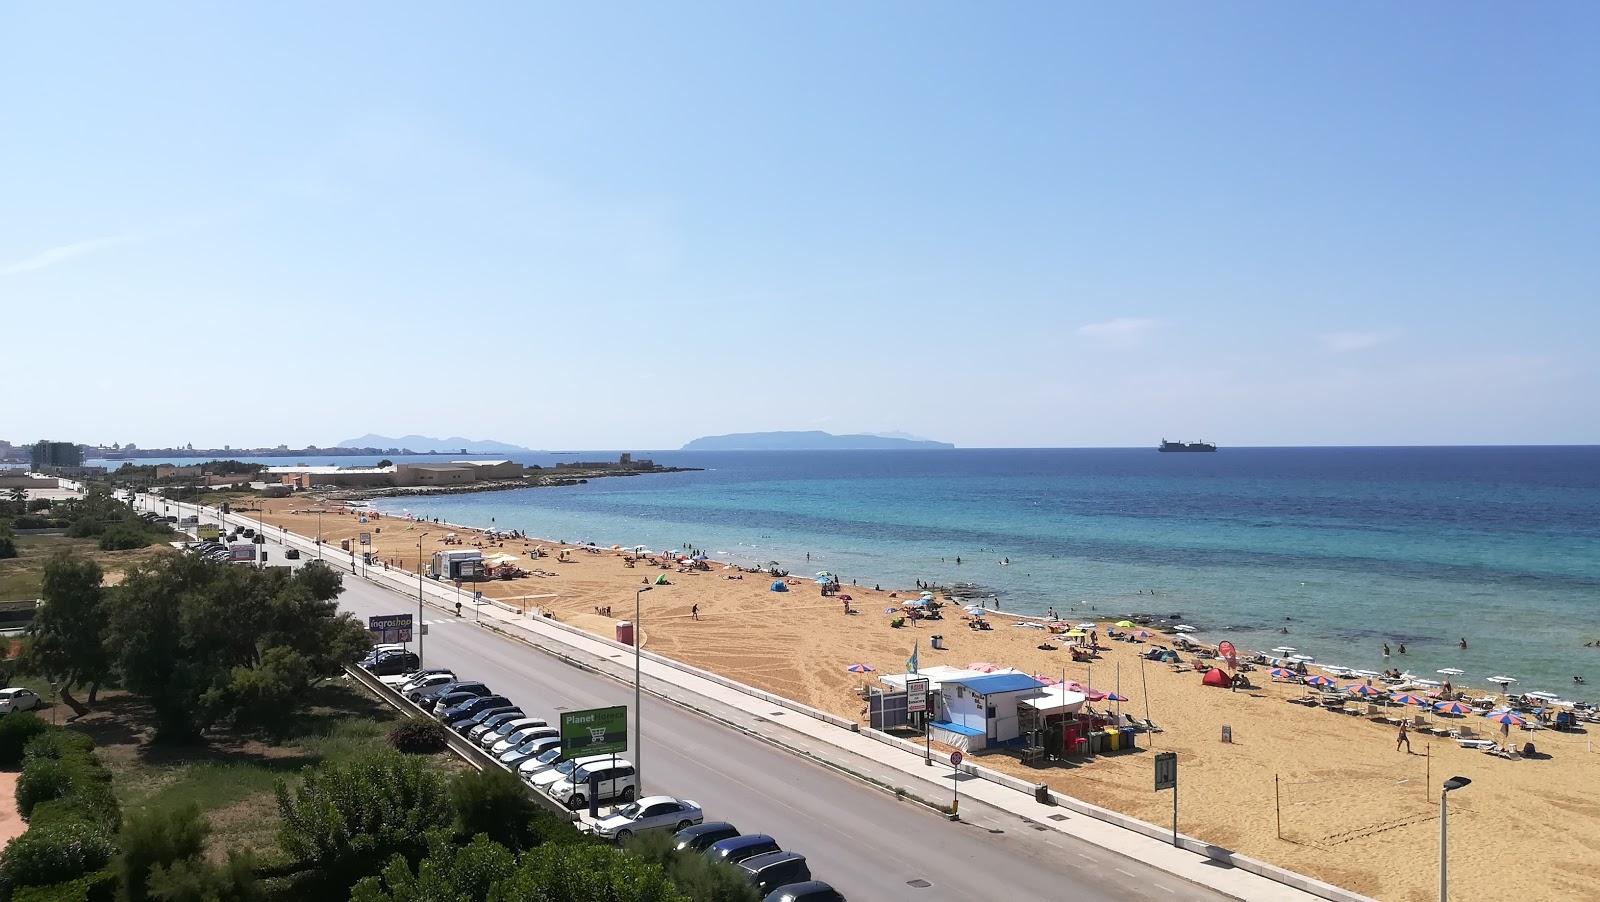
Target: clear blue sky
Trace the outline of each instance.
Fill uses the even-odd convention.
[[[1166,435],[1241,444],[1600,442],[1600,7],[1591,3],[861,4],[379,4],[7,4],[0,14],[0,318],[8,379],[0,437],[161,444],[328,444],[366,432],[485,436],[541,447],[670,447],[699,434],[784,428],[911,432],[973,446],[1144,445]]]

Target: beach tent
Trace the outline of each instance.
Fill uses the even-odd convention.
[[[781,580],[775,580],[770,587],[770,591],[775,592],[787,592],[787,585]]]
[[[1206,672],[1202,679],[1204,685],[1223,688],[1227,688],[1231,686],[1231,681],[1228,675],[1222,670],[1218,668],[1212,668]]]
[[[654,582],[655,585],[670,585],[665,574],[659,574]]]

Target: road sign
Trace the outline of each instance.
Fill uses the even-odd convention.
[[[412,641],[413,619],[411,614],[375,615],[369,618],[369,630],[377,641],[385,643],[402,643]]]
[[[907,710],[908,714],[925,712],[927,707],[927,699],[929,679],[913,679],[906,682],[907,700]]]
[[[1177,782],[1177,755],[1173,752],[1161,752],[1156,755],[1154,760],[1155,770],[1155,790],[1175,789]]]
[[[372,533],[368,532],[361,532],[359,535],[359,544],[365,546],[371,546]]]
[[[627,748],[627,709],[624,705],[612,707],[562,712],[560,722],[561,761],[583,756],[624,752]]]
[[[964,759],[963,753],[957,749],[950,754],[950,761],[952,766],[959,767]]]

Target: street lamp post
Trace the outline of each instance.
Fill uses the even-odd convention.
[[[322,527],[322,511],[319,503],[317,515],[317,541],[318,559],[320,562],[323,558],[322,551],[323,538]]]
[[[430,533],[424,532],[418,536],[417,547],[417,575],[418,587],[416,636],[418,647],[418,664],[420,669],[423,664],[423,579],[422,556],[422,538]]]
[[[635,647],[635,723],[634,754],[636,797],[644,798],[644,785],[642,777],[642,759],[641,654],[642,632],[640,624],[641,610],[641,597],[643,592],[650,591],[651,586],[646,585],[636,590],[635,615],[633,625],[633,643]]]
[[[1449,792],[1462,788],[1472,782],[1470,778],[1455,776],[1444,782],[1440,795],[1440,825],[1439,896],[1440,902],[1447,902],[1447,797]]]

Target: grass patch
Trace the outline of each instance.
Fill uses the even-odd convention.
[[[45,564],[56,553],[66,551],[76,552],[97,562],[107,575],[109,583],[114,583],[123,571],[137,563],[159,554],[168,553],[171,549],[164,545],[124,551],[100,551],[97,538],[75,538],[59,535],[25,535],[16,537],[18,557],[0,561],[0,601],[38,598]]]

